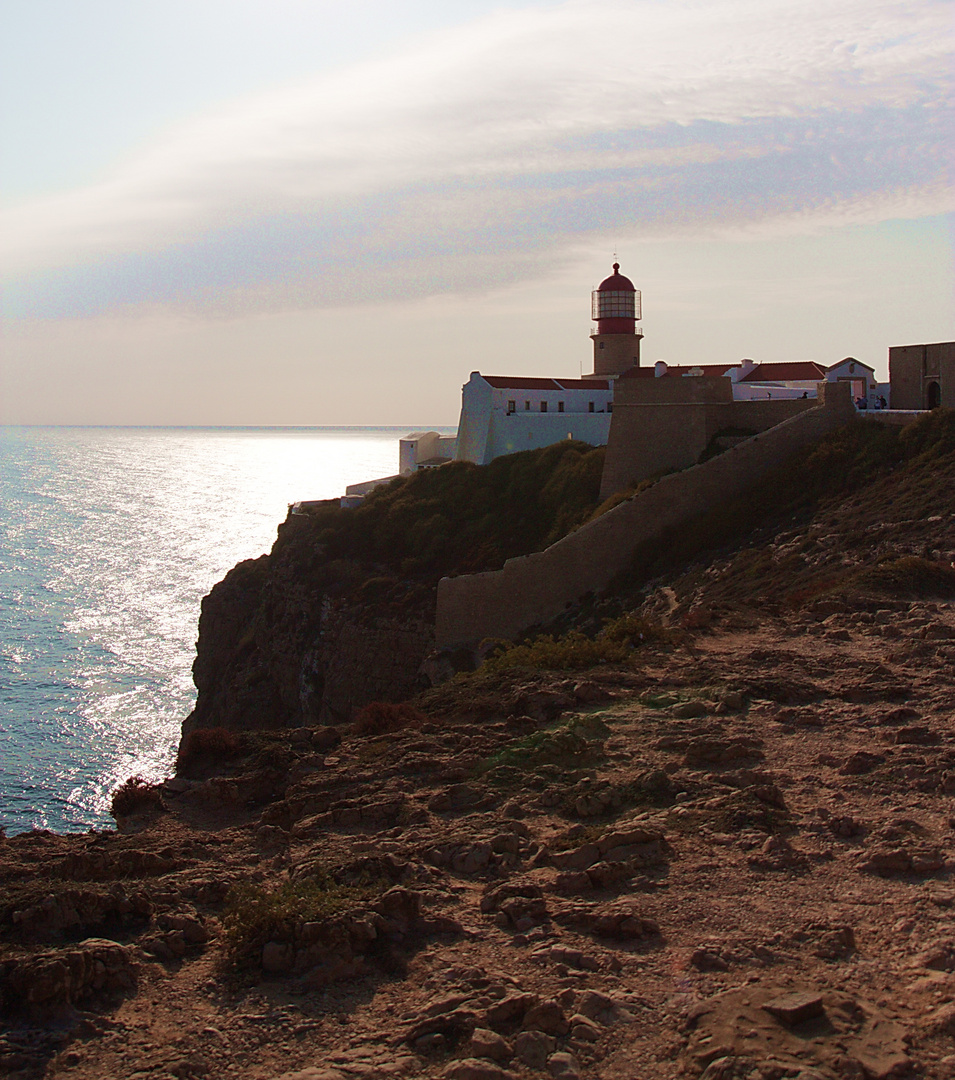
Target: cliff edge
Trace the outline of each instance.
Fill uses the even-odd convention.
[[[339,723],[350,719],[356,709],[371,701],[400,701],[422,688],[421,664],[434,646],[434,610],[436,582],[444,575],[500,567],[507,558],[545,547],[588,516],[596,506],[604,450],[566,440],[547,449],[511,455],[482,468],[462,462],[399,479],[371,493],[358,508],[342,510],[336,499],[285,519],[270,555],[238,564],[202,601],[194,674],[198,695],[195,710],[183,725],[184,736],[198,728],[269,729]]]

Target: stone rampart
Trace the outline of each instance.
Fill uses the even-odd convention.
[[[955,341],[889,347],[889,369],[891,388],[891,405],[893,410],[918,410],[940,405],[946,407],[955,407]],[[933,402],[931,389],[934,385],[937,392]]]
[[[821,384],[819,405],[739,444],[707,462],[667,476],[648,489],[622,503],[545,550],[507,561],[502,570],[442,579],[437,589],[436,644],[440,647],[473,645],[488,637],[513,638],[530,627],[553,620],[589,593],[606,587],[615,576],[631,566],[636,549],[740,493],[793,454],[856,417],[848,383]]]
[[[758,434],[818,405],[814,399],[764,399],[734,400],[731,381],[721,376],[645,378],[632,374],[618,379],[600,494],[601,500],[656,475],[693,466],[718,432],[736,429]]]

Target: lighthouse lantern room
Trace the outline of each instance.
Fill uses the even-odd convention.
[[[619,273],[619,263],[614,262],[612,275],[604,280],[592,293],[592,317],[597,324],[591,333],[594,347],[594,377],[613,378],[640,363],[640,342],[644,333],[638,323],[642,316],[641,295],[629,279]]]

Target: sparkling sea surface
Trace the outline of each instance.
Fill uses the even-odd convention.
[[[349,484],[397,473],[399,438],[417,427],[397,428],[136,428],[0,427],[0,825],[11,834],[35,827],[72,832],[110,824],[109,793],[132,774],[156,780],[170,773],[182,720],[192,708],[195,695],[191,674],[201,597],[237,562],[269,551],[290,501],[337,497]]]

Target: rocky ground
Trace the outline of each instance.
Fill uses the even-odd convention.
[[[7,1024],[0,1039],[0,1072],[12,1077],[353,1080],[400,1076],[479,1080],[546,1076],[610,1080],[955,1077],[955,730],[952,713],[955,606],[930,600],[825,598],[789,612],[685,618],[668,642],[639,649],[633,664],[579,673],[479,676],[431,691],[397,731],[359,734],[355,726],[261,733],[213,748],[161,788],[161,802],[121,820],[121,831],[68,836],[37,832],[0,840],[0,977]]]

